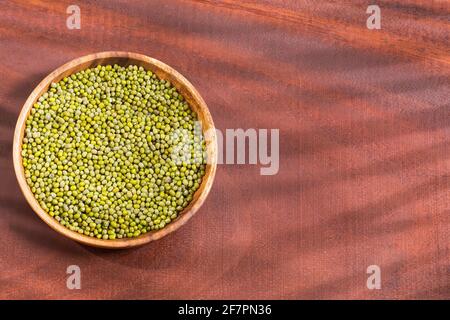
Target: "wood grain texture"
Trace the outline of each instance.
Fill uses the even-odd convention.
[[[450,85],[449,23],[450,5],[448,1],[376,0],[382,11],[382,30],[372,31],[366,28],[366,7],[375,1],[344,0],[340,1],[78,1],[82,13],[81,30],[67,30],[65,9],[73,2],[65,1],[9,1],[1,4],[0,21],[0,173],[0,238],[3,244],[0,250],[0,298],[193,298],[285,298],[289,299],[358,298],[450,298]],[[198,213],[182,228],[161,240],[137,249],[113,252],[85,247],[61,237],[38,220],[21,194],[16,182],[11,157],[14,126],[21,107],[32,90],[49,72],[68,60],[90,53],[109,50],[139,52],[168,63],[190,80],[207,103],[217,128],[280,128],[280,170],[276,176],[261,176],[256,165],[219,165],[210,195]],[[66,267],[72,264],[80,265],[82,272],[82,290],[66,289]],[[366,289],[366,267],[373,264],[380,265],[382,274],[382,290]]]
[[[214,180],[217,164],[217,142],[214,124],[205,102],[198,92],[188,80],[174,69],[160,61],[145,55],[129,52],[109,51],[90,54],[70,61],[56,69],[40,82],[27,99],[19,115],[14,134],[13,151],[13,162],[17,180],[26,200],[38,216],[53,229],[62,235],[83,244],[101,248],[120,249],[140,246],[155,240],[158,240],[176,230],[183,225],[195,214],[205,201]],[[26,122],[34,105],[42,94],[48,91],[51,84],[80,71],[100,65],[116,65],[122,66],[137,65],[153,72],[161,79],[168,81],[181,93],[192,109],[198,116],[205,139],[207,164],[200,186],[193,196],[192,200],[167,227],[156,231],[148,232],[136,238],[129,238],[110,240],[97,239],[71,230],[65,227],[47,213],[39,204],[28,184],[25,175],[22,156],[22,142],[25,134]]]

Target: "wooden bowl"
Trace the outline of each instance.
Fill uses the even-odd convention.
[[[209,111],[205,102],[191,83],[174,69],[158,60],[136,53],[112,51],[92,54],[70,61],[49,74],[33,91],[23,106],[16,125],[13,146],[13,157],[15,172],[21,189],[27,201],[39,217],[52,228],[66,237],[87,245],[105,248],[125,248],[137,246],[159,239],[176,230],[195,214],[205,200],[212,186],[215,175],[217,160],[217,145],[214,125]],[[107,240],[100,239],[80,234],[63,226],[43,210],[34,196],[25,178],[21,152],[26,120],[33,105],[42,94],[47,91],[52,82],[56,82],[72,74],[91,67],[109,64],[117,64],[123,66],[131,64],[141,66],[155,73],[158,77],[170,81],[186,99],[192,109],[196,112],[201,123],[206,142],[206,149],[208,160],[206,167],[205,175],[199,188],[195,193],[191,202],[179,215],[175,220],[160,230],[148,232],[138,237],[134,238]]]

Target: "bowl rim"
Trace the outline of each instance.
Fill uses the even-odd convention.
[[[86,55],[72,60],[57,68],[44,78],[33,90],[22,107],[15,126],[13,145],[13,161],[16,178],[23,194],[28,203],[39,217],[54,230],[66,237],[83,244],[94,247],[116,249],[135,247],[157,240],[175,231],[190,219],[198,210],[206,199],[211,189],[215,176],[217,164],[217,140],[214,123],[206,103],[192,84],[180,73],[168,65],[158,60],[139,53],[120,51],[106,51]],[[159,76],[170,78],[171,83],[179,90],[187,92],[189,96],[187,99],[192,108],[192,101],[197,105],[197,113],[201,112],[203,120],[202,132],[205,136],[205,120],[208,125],[208,134],[205,138],[208,161],[203,179],[190,204],[180,213],[176,219],[162,229],[145,233],[139,237],[109,240],[99,239],[73,231],[65,227],[43,210],[34,196],[26,180],[22,160],[22,141],[27,119],[32,107],[42,93],[46,91],[53,80],[65,74],[70,75],[86,68],[71,72],[69,71],[83,64],[101,60],[95,65],[106,65],[108,59],[128,59],[142,62],[152,66],[154,70],[149,69]]]

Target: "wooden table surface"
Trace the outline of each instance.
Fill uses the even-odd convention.
[[[0,298],[62,298],[66,299],[91,298],[188,298],[261,298],[314,299],[333,298],[450,298],[450,45],[450,1],[356,1],[207,1],[64,1],[2,1],[0,5]],[[23,198],[14,175],[11,152],[14,126],[21,107],[32,90],[49,72],[71,59],[90,53],[109,50],[135,51],[157,58],[176,68],[194,84],[208,104],[217,128],[280,128],[280,170],[276,176],[260,176],[258,165],[219,165],[212,192],[198,214],[178,231],[161,240],[137,249],[118,251],[108,251],[88,248],[61,237],[39,220]],[[81,30],[68,30],[66,7],[75,3],[81,8]],[[378,4],[381,9],[381,30],[367,30],[368,4]],[[70,264],[81,267],[81,290],[68,290],[66,269]],[[381,269],[381,290],[369,290],[366,286],[368,265],[378,265]]]

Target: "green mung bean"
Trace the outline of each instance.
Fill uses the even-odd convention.
[[[33,106],[27,119],[22,148],[23,165],[27,182],[42,208],[62,225],[78,233],[105,240],[135,237],[150,231],[161,229],[178,217],[179,213],[189,204],[200,185],[205,172],[205,145],[203,137],[195,134],[196,114],[174,86],[141,67],[133,66],[124,67],[107,65],[80,71],[52,84]],[[182,160],[173,159],[174,151],[181,140],[178,133],[181,128],[194,143],[184,145],[179,154]],[[195,145],[201,145],[200,153]]]

